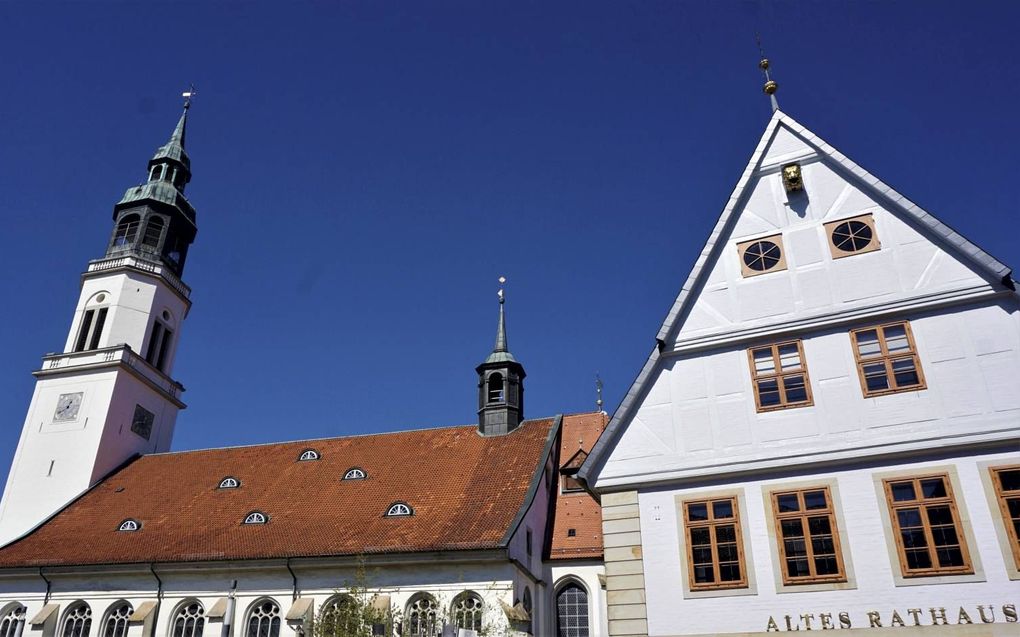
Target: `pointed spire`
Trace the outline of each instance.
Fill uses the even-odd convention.
[[[763,87],[763,92],[770,97],[771,104],[773,113],[779,110],[778,102],[775,94],[778,89],[778,83],[771,78],[770,70],[770,62],[765,56],[761,43],[760,35],[757,35],[757,40],[760,56],[759,67],[762,71],[766,81]]]
[[[175,144],[179,146],[183,149],[185,145],[186,122],[188,111],[190,107],[190,102],[184,106],[184,109],[178,123],[169,140],[168,145]]]
[[[498,280],[501,286],[498,291],[499,305],[499,319],[495,344],[493,351],[486,360],[485,363],[511,361],[516,362],[516,360],[508,350],[504,307],[505,301],[505,292],[503,287],[506,282],[505,276],[500,276]]]

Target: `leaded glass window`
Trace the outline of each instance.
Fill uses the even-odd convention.
[[[476,594],[472,592],[464,592],[457,596],[454,601],[452,607],[453,625],[458,628],[480,631],[482,627],[483,605],[482,599]]]
[[[419,593],[413,597],[407,608],[406,612],[408,633],[405,637],[435,637],[441,628],[438,619],[438,605],[434,597],[426,593]]]
[[[570,583],[560,589],[556,596],[557,612],[557,637],[589,637],[589,620],[588,597],[586,591],[580,586],[574,583]]]
[[[71,606],[65,615],[62,628],[61,637],[88,637],[90,631],[92,615],[90,607],[83,601]]]
[[[131,604],[124,602],[119,602],[110,608],[104,621],[102,637],[125,637],[128,627],[128,620],[133,612]]]
[[[280,607],[276,602],[270,599],[266,599],[255,605],[249,613],[245,637],[279,637],[281,624],[280,615]]]
[[[17,637],[22,631],[25,620],[26,610],[25,606],[15,605],[0,620],[0,637]]]
[[[196,601],[191,601],[180,606],[175,615],[172,625],[172,637],[202,637],[205,622],[203,605]]]

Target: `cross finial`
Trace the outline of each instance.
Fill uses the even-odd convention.
[[[505,276],[500,276],[498,279],[500,286],[498,291],[499,303],[502,304],[505,302],[505,297],[504,286],[507,280]]]
[[[193,83],[191,84],[189,89],[181,94],[184,99],[184,108],[186,109],[190,108],[191,103],[192,99],[197,93]]]
[[[773,112],[778,111],[779,109],[777,98],[774,96],[778,89],[778,83],[771,78],[770,69],[770,62],[765,56],[761,43],[760,34],[756,34],[756,37],[760,55],[759,67],[762,71],[766,80],[762,90],[770,99]]]
[[[598,412],[603,412],[603,406],[604,402],[602,397],[603,387],[603,382],[600,377],[601,376],[596,372],[596,385],[597,399],[596,404]]]

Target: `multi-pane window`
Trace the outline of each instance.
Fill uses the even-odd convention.
[[[172,623],[172,632],[171,637],[202,637],[205,622],[204,611],[202,604],[196,601],[191,601],[178,608]]]
[[[820,487],[801,490],[773,492],[772,499],[784,584],[791,584],[840,581],[846,580],[843,566],[835,515],[828,487]]]
[[[864,396],[871,396],[925,388],[925,382],[909,324],[905,321],[880,326],[857,329],[850,331]]]
[[[457,596],[454,601],[452,607],[453,626],[457,628],[478,631],[482,631],[483,604],[482,599],[476,594],[472,592],[464,592]]]
[[[119,222],[115,230],[115,234],[113,242],[113,246],[121,246],[133,244],[139,229],[141,219],[139,215],[135,214],[130,214],[123,217]]]
[[[748,353],[757,408],[759,412],[792,407],[812,405],[810,385],[801,342],[799,340],[768,345],[749,349]]]
[[[1020,466],[1012,466],[1008,467],[999,467],[991,469],[993,484],[1014,559],[1018,568],[1020,568]]]
[[[408,637],[434,637],[441,627],[438,615],[438,605],[434,597],[426,593],[419,593],[412,599],[407,608],[406,617],[407,615]]]
[[[26,615],[26,607],[19,605],[14,605],[0,620],[0,637],[18,637],[22,634]]]
[[[685,502],[683,506],[689,568],[689,581],[691,590],[746,587],[746,576],[743,560],[743,551],[737,502],[734,496],[714,499]]]
[[[133,612],[131,605],[126,602],[121,602],[111,607],[107,614],[104,624],[102,637],[125,637],[128,627],[129,618]]]
[[[70,607],[65,616],[62,626],[61,637],[88,637],[91,625],[91,609],[85,602],[80,602]]]
[[[925,576],[973,572],[948,476],[943,474],[922,477],[884,480],[884,484],[902,570],[904,576]]]
[[[159,246],[159,241],[162,235],[164,224],[163,218],[156,216],[151,216],[147,222],[142,242],[143,246],[155,248]]]
[[[589,637],[589,620],[588,597],[586,591],[580,586],[574,583],[570,583],[560,589],[556,596],[557,614],[557,637]]]
[[[269,598],[260,602],[250,610],[247,624],[245,637],[279,637],[281,624],[280,615],[280,606]]]

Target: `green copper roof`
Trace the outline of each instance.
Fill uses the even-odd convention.
[[[493,363],[518,362],[508,350],[505,320],[504,303],[504,299],[501,295],[499,303],[499,320],[496,339],[493,352],[487,358],[483,364]]]
[[[190,170],[190,159],[185,150],[186,121],[188,110],[186,106],[177,125],[172,134],[168,142],[157,150],[150,163],[158,161],[162,159],[170,159],[178,162],[182,164]]]

